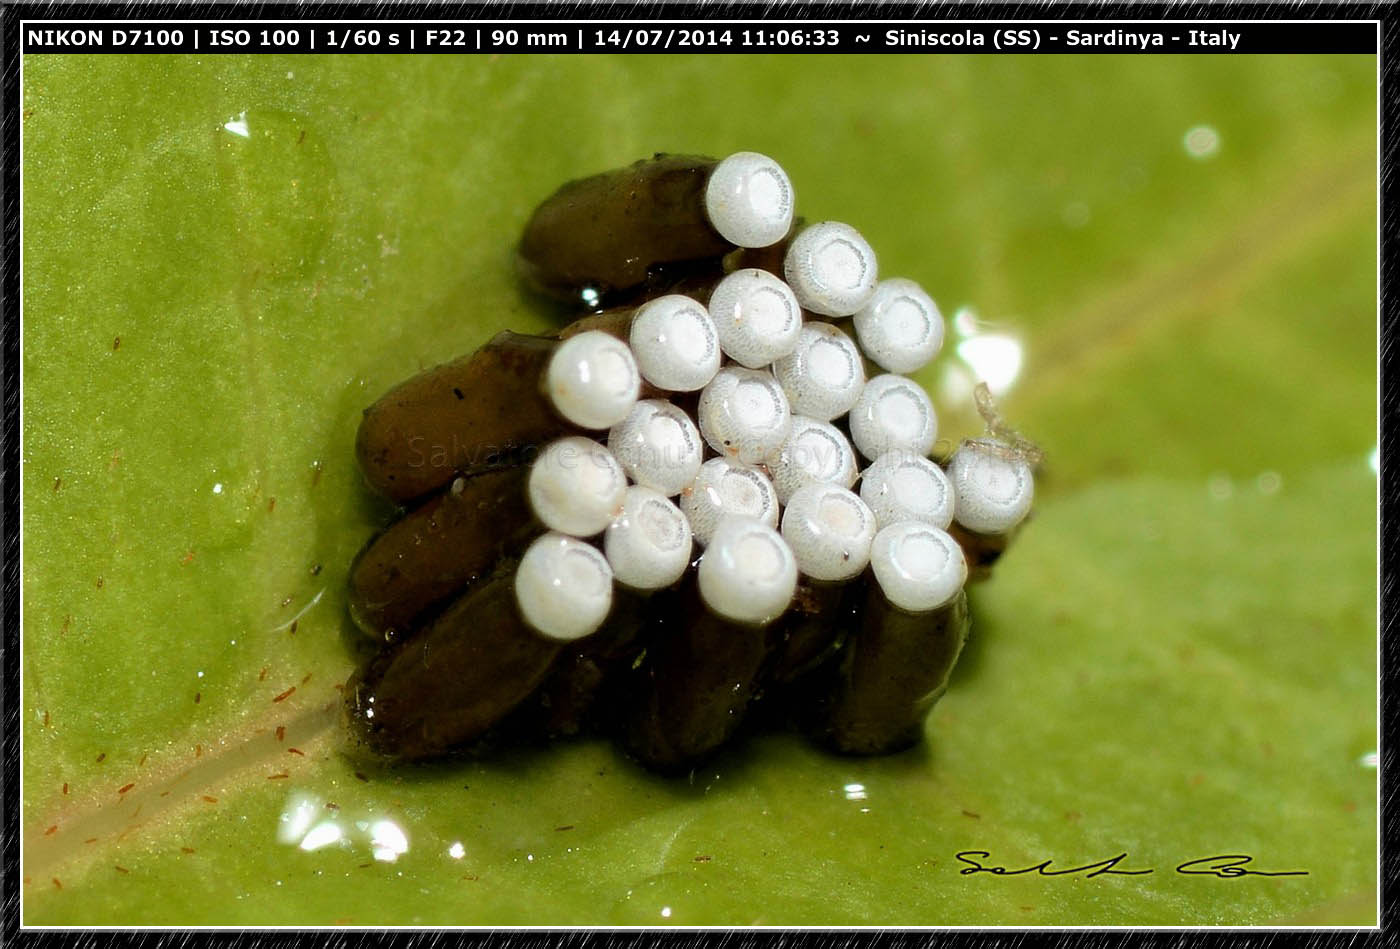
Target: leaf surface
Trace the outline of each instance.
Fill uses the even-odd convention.
[[[30,57],[24,61],[24,920],[38,924],[526,924],[530,923],[1015,924],[1374,922],[1376,635],[1375,63],[1374,57],[844,57],[565,57]],[[949,439],[975,431],[970,378],[1009,367],[1005,336],[1021,361],[1002,409],[1048,453],[1034,519],[974,602],[975,637],[919,751],[873,761],[832,758],[787,735],[766,735],[679,782],[650,777],[599,741],[515,751],[485,761],[366,773],[338,751],[337,690],[354,663],[343,590],[349,558],[389,514],[361,488],[351,449],[360,410],[401,378],[472,349],[500,329],[544,330],[554,316],[514,282],[511,248],[530,209],[562,182],[661,150],[722,155],[743,148],[772,154],[788,167],[807,218],[849,220],[872,240],[885,273],[919,279],[951,318],[948,352],[923,373]],[[966,876],[954,854],[974,849],[1007,867],[1084,865],[1123,854],[1145,876]],[[1232,852],[1308,876],[1224,879],[1175,873],[1181,861]],[[1210,127],[1219,147],[1193,158],[1187,131]]]

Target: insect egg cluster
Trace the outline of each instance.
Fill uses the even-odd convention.
[[[911,279],[880,278],[875,251],[850,224],[796,220],[792,184],[776,161],[747,151],[722,160],[664,155],[565,186],[535,211],[519,248],[520,271],[532,289],[589,308],[552,338],[502,334],[473,354],[407,381],[367,410],[356,447],[369,484],[405,508],[402,518],[369,542],[351,570],[351,615],[380,646],[347,689],[352,732],[370,749],[389,758],[412,759],[588,730],[611,733],[633,757],[660,771],[683,771],[733,740],[746,720],[789,721],[829,748],[852,754],[890,753],[918,740],[969,631],[965,584],[984,577],[1030,510],[1035,452],[998,427],[936,462],[937,414],[926,392],[909,377],[939,354],[945,325],[934,300]]]

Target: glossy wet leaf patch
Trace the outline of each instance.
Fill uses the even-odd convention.
[[[1137,57],[1029,58],[818,58],[31,58],[24,63],[24,919],[36,924],[715,923],[1226,923],[1374,921],[1375,868],[1375,322],[1374,59]],[[351,451],[360,409],[404,376],[472,349],[500,329],[543,330],[556,312],[515,284],[510,250],[531,207],[561,182],[661,150],[723,154],[742,147],[774,154],[790,171],[803,215],[853,222],[880,252],[882,272],[923,282],[950,319],[947,353],[922,374],[950,438],[971,430],[970,377],[1003,379],[1006,416],[1047,450],[1035,518],[973,602],[975,633],[921,750],[876,761],[829,757],[784,734],[761,736],[681,781],[654,779],[597,740],[401,771],[372,770],[340,754],[336,692],[356,660],[343,593],[349,558],[389,513],[362,488]],[[987,851],[986,865],[1077,867],[1123,854],[1133,876],[963,874],[958,852]],[[1177,864],[1220,854],[1252,854],[1256,869],[1309,871],[1293,877],[1180,875]]]

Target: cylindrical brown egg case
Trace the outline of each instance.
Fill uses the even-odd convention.
[[[709,173],[718,161],[696,156],[658,155],[620,169],[569,182],[538,207],[527,224],[518,249],[517,262],[522,276],[537,290],[558,299],[591,305],[644,283],[652,269],[660,265],[720,258],[735,247],[716,232],[705,216],[703,196]]]
[[[357,626],[374,639],[387,640],[406,633],[432,609],[490,574],[502,557],[517,556],[540,530],[530,510],[525,489],[529,468],[519,466],[455,479],[445,490],[411,511],[367,543],[351,566],[349,582],[349,609]]]
[[[689,571],[677,592],[657,595],[648,630],[646,653],[640,666],[625,684],[624,709],[620,725],[622,742],[626,749],[649,767],[667,774],[687,770],[723,746],[737,732],[758,692],[764,668],[774,646],[773,626],[759,627],[736,623],[713,613],[700,598],[694,570]]]
[[[346,685],[347,712],[352,734],[373,753],[392,760],[409,761],[439,756],[483,737],[541,685],[550,671],[563,644],[538,635],[524,621],[517,606],[514,581],[517,562],[506,559],[486,581],[451,604],[436,620],[399,644],[380,653]]]
[[[907,748],[921,740],[927,715],[947,687],[948,679],[968,634],[969,616],[965,591],[960,591],[948,604],[920,614],[903,610],[888,602],[876,581],[868,582],[859,626],[844,646],[832,672],[825,696],[818,699],[810,717],[809,732],[816,741],[842,753],[861,755],[886,754]]]
[[[371,488],[398,504],[415,500],[449,483],[454,477],[518,464],[529,450],[553,438],[579,430],[561,419],[540,384],[557,342],[554,338],[521,335],[506,330],[472,354],[423,372],[390,390],[366,410],[357,434],[356,453],[362,471]]]

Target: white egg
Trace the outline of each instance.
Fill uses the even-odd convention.
[[[689,297],[673,294],[650,301],[637,310],[630,325],[629,342],[642,377],[656,387],[667,391],[684,392],[698,390],[712,379],[720,364],[721,350],[715,328],[706,306]]]
[[[726,516],[748,517],[774,527],[778,525],[779,501],[774,486],[767,475],[759,468],[722,457],[705,461],[694,484],[681,493],[680,508],[688,519],[695,539],[702,545],[707,545],[720,520]]]
[[[687,518],[676,505],[656,490],[638,485],[627,488],[622,511],[607,529],[604,538],[604,550],[617,582],[639,590],[652,590],[671,585],[679,579],[689,564],[692,550],[692,532]]]
[[[560,343],[551,358],[546,370],[546,389],[557,411],[568,421],[587,429],[607,429],[622,420],[639,397],[641,377],[633,355],[626,343],[607,333],[594,330],[580,333]]]
[[[766,247],[782,239],[790,229],[795,201],[790,180],[779,164],[769,157],[753,152],[737,152],[719,162],[711,172],[706,186],[705,199],[706,215],[721,237],[737,246],[752,248]]]
[[[718,525],[699,563],[698,584],[702,599],[712,611],[735,622],[754,625],[766,625],[781,616],[790,604],[796,588],[798,570],[792,551],[779,533],[771,527],[748,518],[726,517]]]
[[[933,526],[912,521],[904,521],[881,529],[872,543],[870,565],[882,592],[888,601],[898,608],[913,612],[924,612],[938,608],[953,599],[965,584],[968,572],[966,561],[960,546],[947,532]]]
[[[860,346],[871,359],[888,372],[909,374],[917,371],[934,358],[942,347],[945,331],[944,320],[936,304],[916,282],[901,277],[879,282],[868,303],[854,315],[854,326]]]
[[[547,638],[565,641],[578,639],[596,631],[606,618],[611,607],[613,588],[613,573],[606,558],[596,548],[575,538],[551,531],[536,539],[527,550],[517,567],[515,593],[522,616],[533,629]]]
[[[939,466],[927,458],[902,450],[893,450],[879,456],[861,475],[860,495],[873,511],[881,528],[903,521],[914,520],[946,530],[954,514],[955,494],[948,477]]]
[[[789,434],[780,447],[766,459],[780,503],[786,504],[791,496],[801,488],[814,483],[828,483],[849,489],[857,478],[857,465],[854,451],[843,433],[830,423],[798,415],[793,417]]]
[[[609,432],[608,446],[627,473],[636,483],[653,488],[668,497],[678,494],[693,482],[700,469],[703,452],[700,434],[695,425],[684,410],[664,400],[650,399],[637,402],[624,420]]]
[[[821,222],[807,227],[790,243],[784,262],[784,275],[803,308],[827,316],[846,316],[856,313],[871,299],[877,280],[877,258],[869,244],[852,226],[838,222]]]
[[[789,401],[792,412],[828,422],[849,412],[859,397],[866,380],[861,354],[854,341],[836,326],[818,321],[809,321],[802,326],[797,343],[792,353],[775,361],[772,368]]]
[[[890,451],[901,450],[926,457],[931,450],[937,434],[937,420],[930,397],[918,384],[903,376],[885,374],[874,377],[867,382],[849,416],[849,425],[854,446],[865,458],[873,460]]]
[[[948,475],[952,483],[956,499],[954,519],[967,529],[986,534],[1005,533],[1017,525],[1029,512],[1034,492],[1034,478],[1029,464],[1014,454],[1009,446],[981,441],[967,441],[960,446],[949,463]]]
[[[777,380],[770,372],[732,366],[721,369],[701,393],[698,405],[699,430],[709,445],[722,455],[750,464],[759,464],[783,443],[791,427],[791,414],[787,398]]]
[[[732,272],[717,284],[708,302],[708,311],[713,322],[723,351],[736,362],[748,368],[762,368],[790,353],[796,345],[802,324],[802,312],[794,293],[782,280],[765,270],[750,268]]]
[[[539,455],[532,467],[527,480],[527,495],[537,517],[547,528],[576,536],[585,537],[600,533],[620,510],[627,485],[626,474],[616,458],[601,444],[582,436],[569,436],[550,443]]]
[[[789,500],[782,516],[782,535],[792,549],[800,572],[813,579],[823,581],[848,581],[864,570],[869,561],[872,543],[876,534],[876,517],[861,498],[852,492],[836,485],[817,483],[801,488]]]

